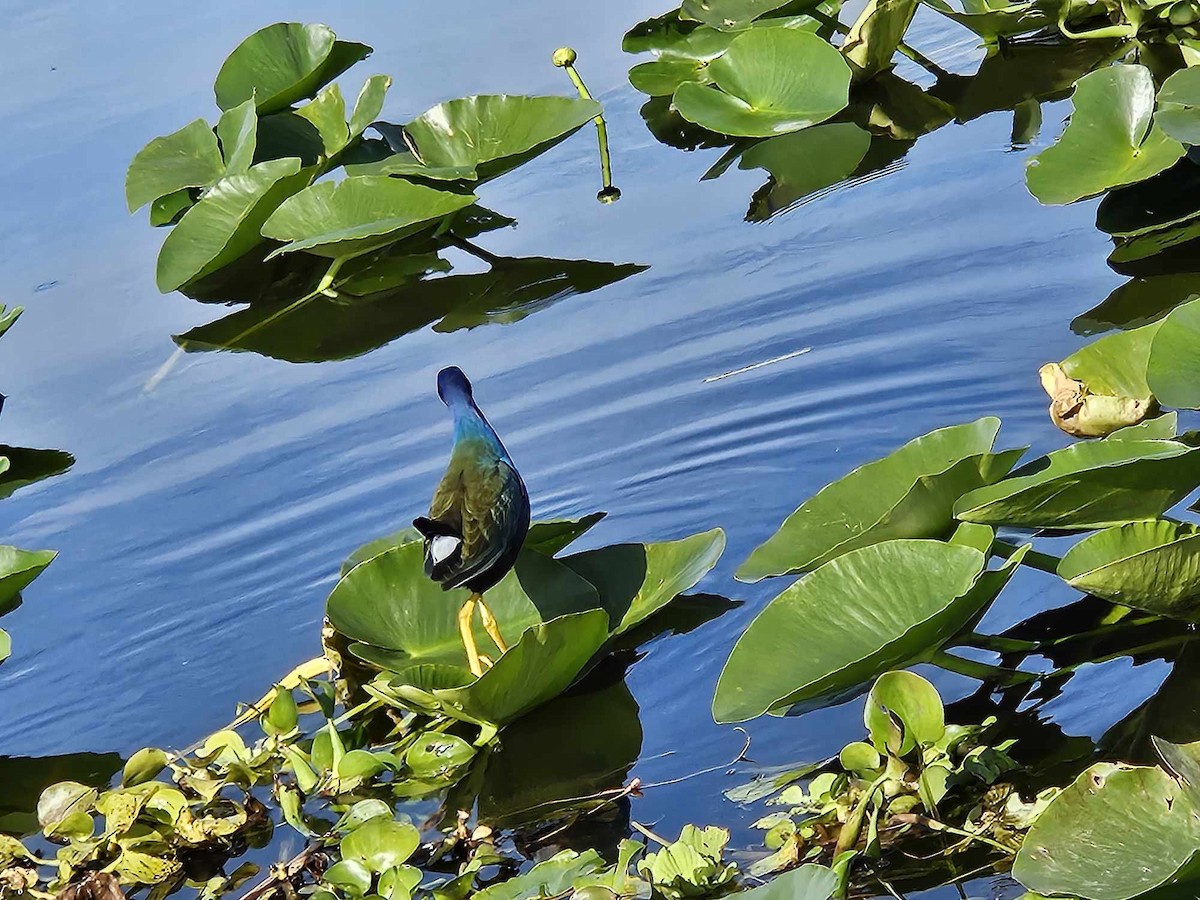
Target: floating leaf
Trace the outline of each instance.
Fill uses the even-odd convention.
[[[1141,65],[1115,65],[1092,72],[1079,80],[1072,98],[1074,109],[1069,125],[1058,142],[1032,159],[1027,168],[1026,181],[1030,191],[1044,204],[1064,204],[1101,193],[1111,188],[1141,181],[1173,165],[1184,153],[1184,146],[1169,137],[1151,120],[1154,110],[1154,84],[1150,71]]]
[[[942,537],[953,529],[953,503],[966,492],[1005,476],[1021,452],[990,453],[1000,426],[1000,420],[988,416],[971,423],[939,429],[915,439],[885,458],[862,466],[822,489],[787,518],[776,534],[758,547],[736,572],[738,580],[755,582],[769,576],[809,571],[849,550],[894,538]]]
[[[525,540],[525,547],[548,556],[553,556],[584,534],[608,514],[599,510],[576,519],[557,519],[534,522],[530,527]]]
[[[377,874],[404,863],[416,849],[420,842],[420,833],[413,825],[382,816],[370,818],[343,838],[340,847],[343,861],[358,861],[372,872]]]
[[[473,900],[526,900],[533,897],[555,897],[568,893],[577,879],[594,874],[605,866],[604,861],[595,850],[588,849],[581,853],[571,850],[563,850],[551,857],[538,863],[524,873],[488,886],[472,895]]]
[[[697,21],[714,28],[725,31],[735,31],[743,29],[756,19],[789,4],[792,0],[683,0],[679,14],[681,19]]]
[[[386,94],[392,83],[392,78],[384,75],[373,75],[366,80],[355,102],[349,124],[351,137],[361,136],[381,112]]]
[[[650,96],[671,96],[680,85],[690,82],[704,84],[712,82],[707,60],[682,57],[665,57],[631,67],[628,75],[630,83],[635,89]]]
[[[307,185],[313,176],[312,171],[301,169],[299,159],[285,158],[255,165],[246,174],[225,177],[184,215],[168,236],[159,253],[156,278],[159,290],[165,293],[175,290],[232,262],[262,242],[261,226],[283,201]]]
[[[923,747],[940,741],[945,733],[944,707],[937,691],[931,683],[915,673],[904,671],[893,671],[879,676],[868,693],[864,707],[864,723],[871,737],[872,744],[879,753],[887,752],[895,756],[906,756],[914,747]]]
[[[154,139],[136,154],[127,171],[125,185],[127,204],[131,213],[146,204],[188,187],[205,187],[218,180],[226,172],[213,130],[204,119],[198,119],[172,134]]]
[[[1107,395],[1148,400],[1153,392],[1147,383],[1146,372],[1152,342],[1159,327],[1157,323],[1103,337],[1081,348],[1062,361],[1061,365],[1067,375],[1085,384],[1089,392]]]
[[[1158,94],[1158,109],[1155,115],[1155,121],[1165,134],[1185,144],[1200,145],[1200,69],[1186,68],[1172,74],[1164,83]]]
[[[806,863],[793,870],[785,872],[775,877],[768,883],[748,890],[739,895],[744,900],[831,900],[838,891],[838,878],[835,872],[827,867],[811,863]]]
[[[1082,773],[1050,802],[1025,837],[1014,863],[1013,876],[1024,886],[1043,894],[1083,896],[1095,900],[1129,900],[1164,884],[1195,878],[1195,863],[1200,843],[1200,815],[1179,782],[1157,767],[1132,767],[1121,764],[1097,763]]]
[[[47,550],[29,551],[9,546],[0,546],[0,608],[4,607],[13,598],[33,581],[54,559],[57,555],[56,551]]]
[[[225,111],[253,98],[261,115],[284,109],[299,100],[310,97],[348,68],[370,54],[371,48],[362,44],[337,40],[332,30],[321,24],[277,23],[259,30],[242,41],[223,63],[214,85],[217,105]]]
[[[311,123],[320,137],[324,157],[332,157],[346,147],[350,139],[350,134],[346,119],[346,107],[344,98],[337,84],[332,84],[323,89],[309,102],[295,112],[296,115]]]
[[[334,258],[358,255],[371,249],[391,243],[416,232],[429,223],[471,205],[476,199],[473,195],[448,192],[401,180],[378,176],[356,176],[335,183],[328,181],[317,183],[287,199],[262,225],[262,235],[288,243],[274,252],[285,253],[301,250]]]
[[[781,28],[751,29],[735,37],[724,54],[709,63],[709,74],[716,87],[692,83],[681,84],[674,94],[673,105],[685,119],[713,131],[734,136],[763,137],[794,131],[826,120],[847,106],[851,72],[841,55],[823,39],[803,31]]]
[[[940,646],[986,608],[1003,587],[1023,554],[1015,554],[999,571],[985,572],[986,556],[975,548],[926,540],[892,540],[849,551],[818,568],[774,598],[742,633],[721,673],[713,703],[713,717],[720,723],[742,722],[767,712],[778,715],[801,712],[824,700],[844,698],[881,673],[913,663]]]
[[[1174,407],[1200,409],[1200,299],[1187,302],[1173,310],[1161,323],[1145,328],[1155,328],[1146,365],[1146,379],[1154,393],[1163,404]]]
[[[1157,517],[1200,485],[1200,456],[1195,448],[1174,441],[1152,440],[1137,441],[1108,439],[1076,444],[1051,453],[1016,470],[1007,480],[966,493],[955,505],[955,515],[963,521],[1028,528],[1087,530]]]
[[[1157,614],[1195,621],[1200,610],[1200,530],[1197,526],[1162,520],[1151,520],[1114,527],[1089,536],[1072,547],[1059,564],[1057,573],[1074,588],[1125,606],[1131,606]]]
[[[443,778],[452,771],[470,762],[475,757],[475,748],[464,740],[453,735],[436,732],[430,732],[419,737],[405,752],[404,760],[405,764],[416,778],[424,780]]]
[[[1049,414],[1055,425],[1068,434],[1078,437],[1101,437],[1137,423],[1144,419],[1156,406],[1149,396],[1138,398],[1092,393],[1083,381],[1069,377],[1059,363],[1048,363],[1039,368],[1039,377],[1043,388],[1051,399]]]
[[[157,748],[143,748],[130,756],[123,769],[121,783],[122,787],[133,787],[150,781],[157,777],[167,766],[169,759],[165,752]]]
[[[715,893],[721,886],[730,883],[737,873],[737,864],[723,861],[723,852],[730,838],[729,831],[712,825],[703,829],[689,824],[683,826],[679,839],[663,847],[659,851],[648,853],[637,865],[637,871],[650,881],[654,894],[673,900]]]

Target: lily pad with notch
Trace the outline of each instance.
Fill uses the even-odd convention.
[[[126,173],[125,190],[129,211],[133,212],[146,204],[187,188],[208,186],[222,177],[226,169],[212,127],[203,119],[198,119],[171,134],[154,139],[135,155]]]

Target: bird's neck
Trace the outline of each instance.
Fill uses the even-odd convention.
[[[500,458],[508,460],[508,454],[500,439],[483,414],[471,400],[465,397],[454,399],[449,405],[454,417],[454,441],[456,447],[465,447],[481,444],[485,445]]]

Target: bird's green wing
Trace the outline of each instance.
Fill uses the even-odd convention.
[[[430,518],[455,528],[463,539],[459,563],[446,580],[446,585],[457,586],[484,570],[502,556],[520,522],[520,506],[524,497],[524,490],[517,472],[503,460],[493,458],[484,461],[474,460],[468,465],[452,465],[437,488],[430,509]]]

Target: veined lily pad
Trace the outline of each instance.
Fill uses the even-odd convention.
[[[980,614],[1004,586],[1023,554],[1018,552],[996,572],[985,572],[987,556],[973,547],[926,540],[895,540],[856,549],[826,563],[779,594],[759,613],[739,639],[721,673],[713,703],[713,716],[720,723],[742,722],[768,712],[777,715],[802,712],[820,703],[847,698],[885,670],[904,667],[929,655]]]
[[[351,66],[371,54],[371,47],[362,44],[337,40],[332,30],[321,24],[277,23],[259,30],[242,41],[224,62],[217,76],[214,88],[217,104],[224,111],[253,98],[262,115],[284,109],[297,101],[314,95],[325,85]]]
[[[264,236],[289,243],[274,252],[284,253],[302,250],[328,257],[354,256],[405,237],[431,222],[471,205],[476,199],[474,195],[453,193],[381,176],[356,176],[336,183],[327,181],[313,185],[285,201],[262,226]]]
[[[1150,387],[1163,404],[1180,408],[1200,409],[1200,299],[1187,302],[1173,310],[1161,323],[1145,327],[1158,329],[1153,335],[1147,362],[1146,377]]]
[[[466,659],[457,625],[457,614],[468,593],[464,591],[446,592],[423,573],[423,544],[412,541],[388,550],[355,566],[336,585],[327,602],[327,614],[334,629],[349,638],[386,650],[397,651],[411,664],[423,661],[448,663],[465,667]],[[486,602],[495,615],[506,642],[513,644],[529,627],[569,613],[595,609],[601,604],[595,588],[561,562],[528,550],[521,555],[513,571],[486,594]],[[493,646],[479,621],[474,622],[477,643],[482,649]]]
[[[563,564],[595,586],[599,592],[601,606],[609,612],[613,635],[624,633],[664,607],[679,594],[692,588],[714,567],[725,547],[725,532],[718,528],[676,541],[645,544],[619,544],[571,555],[560,560]]]
[[[722,31],[734,31],[743,29],[756,19],[789,4],[792,0],[683,0],[679,13],[681,19],[697,21]]]
[[[1155,121],[1165,134],[1174,139],[1189,145],[1200,145],[1200,69],[1186,68],[1171,75],[1164,83],[1158,94],[1158,109],[1155,116]]]
[[[953,510],[961,521],[1029,528],[1087,530],[1155,518],[1193,491],[1200,482],[1200,449],[1169,440],[1115,440],[1109,439],[1073,444],[1021,467],[1005,480],[974,490],[959,499]]]
[[[1073,895],[1098,900],[1130,900],[1161,886],[1189,881],[1198,875],[1196,864],[1200,845],[1200,811],[1185,785],[1159,767],[1134,767],[1121,764],[1098,763],[1090,767],[1051,801],[1025,837],[1014,863],[1013,875],[1023,886],[1046,895]]]
[[[167,237],[159,253],[156,277],[159,290],[165,293],[175,290],[232,262],[262,242],[261,226],[284,200],[307,185],[313,176],[311,170],[301,169],[299,159],[286,158],[254,165],[246,174],[229,176],[223,179],[186,213]]]
[[[842,55],[823,39],[807,32],[781,28],[747,30],[734,39],[726,52],[709,64],[709,74],[716,87],[691,83],[681,84],[674,94],[673,104],[684,119],[713,131],[734,136],[765,137],[795,131],[830,118],[847,106],[851,72]]]
[[[127,171],[125,185],[127,203],[130,213],[135,211],[146,204],[188,187],[204,187],[216,181],[224,174],[225,168],[213,131],[204,119],[198,119],[171,134],[154,139],[136,154]]]
[[[1151,520],[1114,527],[1090,536],[1073,546],[1058,565],[1058,574],[1075,588],[1125,606],[1131,606],[1157,614],[1193,621],[1200,615],[1200,526],[1162,520]]]
[[[738,580],[754,582],[769,576],[808,571],[852,549],[895,538],[940,537],[952,531],[954,502],[966,492],[1005,477],[1022,451],[991,452],[1001,421],[990,416],[968,424],[942,428],[921,436],[884,458],[862,466],[823,489],[792,513],[775,534],[757,548],[735,573]]]
[[[539,155],[564,140],[603,111],[599,103],[585,99],[554,96],[480,95],[445,101],[403,126],[411,152],[400,152],[379,162],[348,167],[352,174],[377,174],[410,175],[439,180],[484,180],[496,177]]]
[[[1074,113],[1060,140],[1030,161],[1026,174],[1028,189],[1044,204],[1063,204],[1099,194],[1111,188],[1140,181],[1166,169],[1180,159],[1186,150],[1179,142],[1167,136],[1158,125],[1151,122],[1155,104],[1153,79],[1149,70],[1141,65],[1115,65],[1095,71],[1078,80],[1073,97]]]

